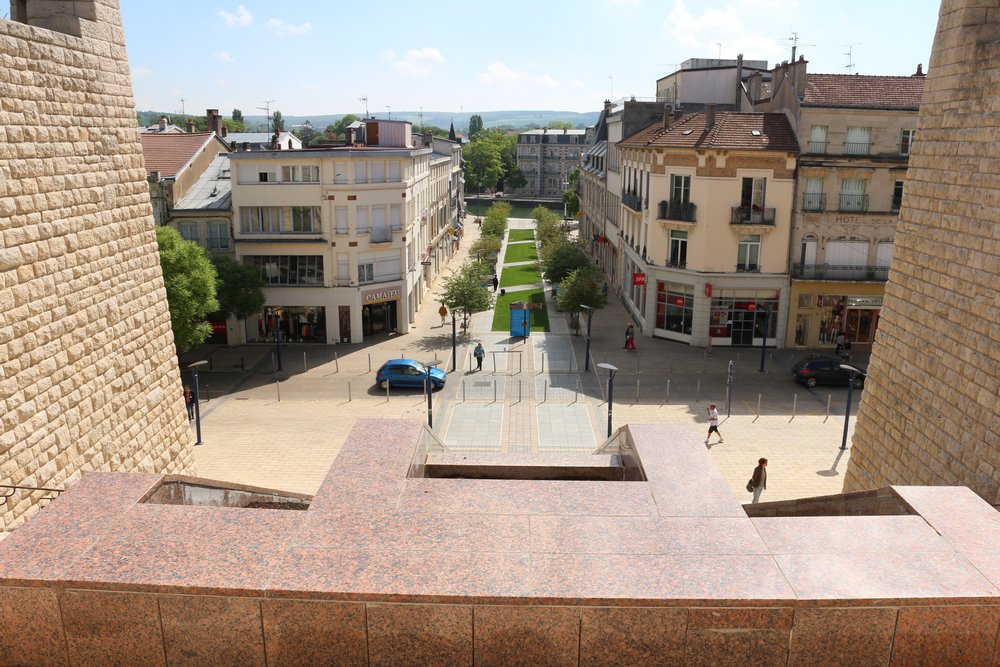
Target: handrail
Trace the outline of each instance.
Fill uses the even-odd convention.
[[[9,499],[13,496],[16,491],[43,492],[47,494],[55,494],[50,497],[44,497],[39,500],[47,502],[53,500],[66,490],[65,489],[44,487],[36,487],[21,485],[0,484],[0,504],[5,505]]]

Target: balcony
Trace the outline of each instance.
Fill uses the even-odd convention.
[[[868,155],[870,151],[870,142],[844,142],[844,155]]]
[[[889,266],[855,265],[814,264],[801,264],[797,263],[792,265],[792,277],[796,279],[846,281],[865,281],[884,282],[888,280]]]
[[[766,208],[754,205],[755,206],[744,206],[732,207],[730,225],[760,225],[775,226],[775,208]]]
[[[372,228],[370,231],[370,243],[392,243],[392,230],[388,228]]]
[[[622,194],[622,203],[634,211],[641,212],[643,208],[643,203],[642,198],[635,194],[624,192]]]
[[[868,195],[862,194],[842,194],[839,195],[839,206],[838,210],[841,212],[868,212]]]
[[[760,273],[760,268],[759,264],[754,264],[745,263],[736,265],[735,271],[738,273]]]
[[[827,152],[827,141],[817,141],[811,140],[808,142],[809,148],[809,153],[824,154]]]
[[[824,211],[826,207],[826,195],[821,193],[807,193],[809,192],[803,194],[802,208],[803,211]]]
[[[672,200],[668,202],[660,201],[658,208],[658,219],[664,219],[677,221],[692,222],[696,222],[696,205],[692,203]]]

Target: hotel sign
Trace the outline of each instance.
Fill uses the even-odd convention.
[[[399,299],[401,295],[401,287],[393,287],[377,290],[373,290],[362,292],[362,300],[364,304],[377,303]]]

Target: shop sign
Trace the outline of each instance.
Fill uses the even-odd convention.
[[[401,291],[400,287],[394,287],[378,290],[373,290],[362,292],[362,301],[366,304],[376,303],[400,299]]]
[[[646,274],[639,272],[632,272],[632,284],[636,286],[646,285]]]
[[[881,308],[882,306],[883,297],[879,296],[861,296],[857,297],[847,297],[847,308]]]

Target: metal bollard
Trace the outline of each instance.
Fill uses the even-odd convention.
[[[496,403],[497,401],[497,384],[495,380],[494,379],[493,386],[493,402]]]
[[[303,372],[307,372],[308,370],[307,357],[307,353],[303,351]]]
[[[347,384],[348,399],[348,403],[352,401],[352,396],[351,385],[349,381]]]
[[[271,355],[272,367],[272,373],[276,373],[277,371],[276,355],[272,351]]]
[[[544,379],[543,392],[543,403],[548,401],[547,400],[547,391],[548,383],[547,378],[545,381]]]
[[[670,389],[670,379],[667,379],[665,403],[669,403]]]
[[[576,386],[574,396],[574,403],[578,402],[578,397],[580,389],[580,379],[581,378],[577,377]]]
[[[462,402],[464,403],[466,400],[466,383],[464,380],[461,382],[462,394]]]
[[[280,390],[279,379],[275,377],[275,387],[276,389],[278,402],[281,402]]]
[[[758,417],[760,416],[760,412],[761,400],[762,395],[759,392],[758,396],[757,411],[756,416]]]
[[[824,419],[824,423],[828,420],[830,413],[832,394],[828,394],[828,399],[826,412],[826,416]]]
[[[335,372],[339,373],[339,357],[338,353],[335,352]]]
[[[640,378],[636,378],[636,392],[635,403],[638,404],[639,402]]]
[[[369,352],[368,357],[368,371],[369,373],[372,372],[371,359],[371,355]]]
[[[210,387],[207,383],[205,386],[205,402],[210,402]]]
[[[540,373],[544,372],[545,364],[545,352],[541,352],[541,362]]]
[[[519,378],[518,383],[518,403],[520,403],[522,399],[522,382]]]
[[[795,417],[796,415],[797,401],[797,394],[793,394],[793,406],[791,419],[788,421],[792,421]]]
[[[700,380],[697,381],[696,390],[696,402],[700,402]]]
[[[405,358],[405,354],[403,353],[401,353],[400,359],[404,359]]]
[[[246,372],[245,364],[245,360],[242,356],[241,358],[241,372]]]
[[[492,359],[493,365],[493,370],[492,374],[496,375],[496,352],[491,352]]]
[[[386,382],[386,399],[388,403],[389,401],[389,384],[390,383]]]

